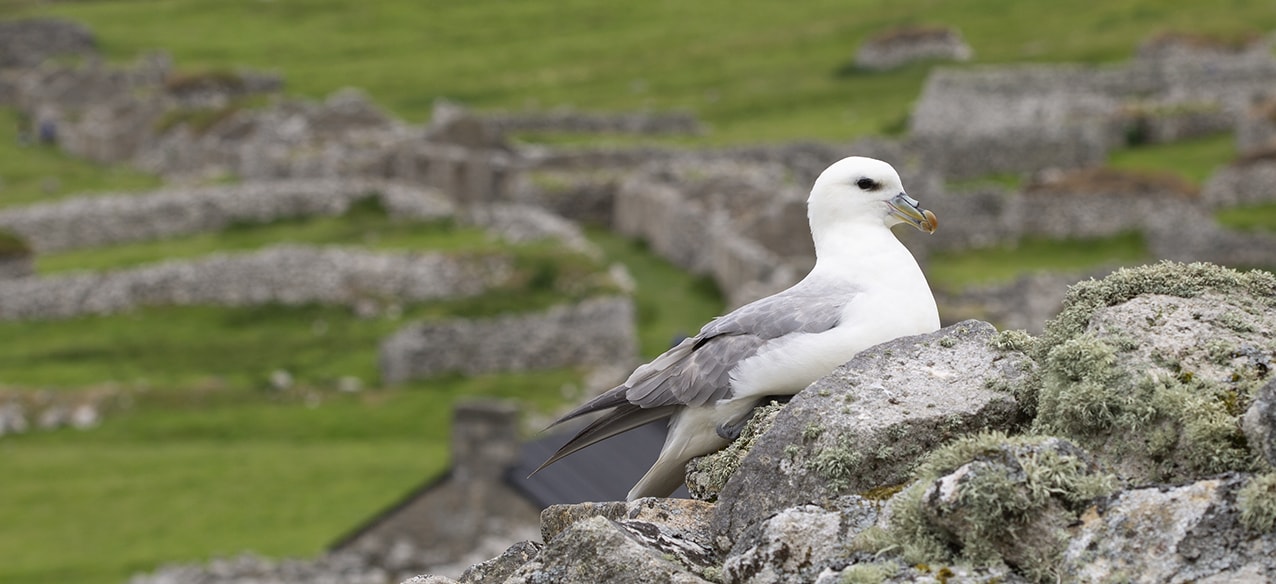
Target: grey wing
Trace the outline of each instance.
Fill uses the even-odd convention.
[[[768,340],[799,332],[809,333],[822,332],[839,325],[842,310],[857,295],[859,291],[804,281],[781,293],[753,302],[708,323],[701,330],[697,338],[725,334],[752,334]]]
[[[853,291],[844,291],[840,294],[821,293],[804,282],[780,294],[757,301],[710,322],[696,335],[635,370],[627,381],[567,413],[555,425],[588,413],[609,410],[606,414],[579,432],[542,465],[537,471],[570,454],[597,442],[647,423],[672,415],[679,405],[701,406],[731,396],[730,373],[738,363],[752,356],[766,343],[789,334],[823,332],[838,325],[843,308],[854,296]]]
[[[701,406],[731,396],[730,374],[737,364],[753,355],[768,342],[794,333],[819,333],[839,325],[843,307],[854,297],[854,292],[825,290],[801,284],[782,293],[751,303],[705,325],[697,336],[691,338],[635,372],[625,384],[628,388],[625,394],[627,401],[645,408],[673,405]]]

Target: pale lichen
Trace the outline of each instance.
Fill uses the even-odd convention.
[[[809,459],[808,468],[814,471],[827,481],[829,488],[835,492],[839,492],[847,488],[852,478],[856,475],[859,468],[864,459],[864,455],[854,447],[850,443],[845,435],[839,435],[835,446],[820,448],[814,456]]]
[[[1177,351],[1148,350],[1141,345],[1150,341],[1137,333],[1175,335],[1178,331],[1159,332],[1167,319],[1199,323],[1206,330],[1253,333],[1264,312],[1276,308],[1276,277],[1261,271],[1243,273],[1213,265],[1166,263],[1120,270],[1103,280],[1083,282],[1070,289],[1063,312],[1051,322],[1033,350],[1040,367],[1032,378],[1016,387],[1016,396],[1036,411],[1032,432],[1067,437],[1111,462],[1128,481],[1178,481],[1226,471],[1256,471],[1258,457],[1248,447],[1237,420],[1254,397],[1262,368],[1239,365],[1228,375],[1202,375],[1197,368],[1231,364],[1238,354],[1233,341],[1214,338],[1195,348]],[[1211,322],[1204,318],[1209,308],[1171,318],[1181,306],[1171,302],[1151,304],[1154,310],[1138,322],[1115,326],[1110,316],[1101,321],[1104,326],[1090,327],[1097,311],[1145,295],[1166,295],[1190,299],[1207,293],[1217,295],[1221,307]]]
[[[1241,511],[1241,521],[1248,528],[1257,532],[1268,532],[1276,530],[1276,472],[1253,476],[1237,494],[1237,504]]]
[[[901,567],[892,562],[872,562],[852,565],[842,570],[838,580],[840,584],[879,584],[898,573]]]
[[[992,347],[1000,351],[1014,351],[1029,352],[1037,340],[1025,330],[1017,329],[999,331],[994,335],[990,342]]]
[[[1062,551],[1065,526],[1077,517],[1085,502],[1111,492],[1115,485],[1114,477],[1098,471],[1079,449],[1055,438],[1023,436],[1011,437],[995,432],[968,436],[934,451],[916,471],[916,481],[892,500],[889,525],[884,529],[868,530],[855,540],[855,547],[866,551],[898,553],[907,563],[944,563],[962,560],[978,565],[992,565],[1004,562],[1033,580],[1052,580]],[[949,474],[960,478],[946,478],[946,489],[957,489],[955,497],[946,503],[937,501],[939,480]],[[947,522],[940,517],[955,513],[961,514],[959,521]],[[954,509],[936,512],[935,506],[956,505]],[[1034,545],[1020,545],[1025,538],[1034,538]]]

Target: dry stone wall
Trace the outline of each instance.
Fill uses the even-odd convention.
[[[482,121],[501,134],[517,132],[593,134],[679,135],[696,135],[704,133],[704,129],[699,120],[690,112],[638,112],[615,114],[591,113],[563,109],[544,112],[495,113],[482,115]]]
[[[347,305],[362,312],[403,302],[474,296],[506,281],[514,273],[511,259],[503,256],[454,257],[443,254],[380,253],[335,247],[317,248],[283,245],[243,254],[218,254],[192,261],[170,261],[142,267],[103,273],[81,273],[0,281],[0,319],[15,320],[70,318],[83,315],[120,313],[144,306],[187,305],[247,306],[274,303],[286,305],[321,304]]]
[[[605,297],[587,300],[575,305],[556,306],[542,313],[510,315],[489,319],[465,319],[415,324],[398,332],[383,342],[380,351],[380,367],[382,379],[389,384],[450,373],[477,374],[586,365],[600,366],[632,363],[636,356],[636,336],[632,300],[619,297]]]
[[[1202,200],[1208,207],[1215,208],[1276,202],[1276,157],[1269,156],[1235,163],[1221,169],[1209,178],[1202,189]]]
[[[21,237],[38,253],[149,240],[221,230],[235,223],[262,223],[297,217],[343,215],[355,202],[376,197],[391,216],[422,220],[443,218],[454,215],[453,204],[435,191],[379,181],[341,180],[289,180],[257,182],[213,187],[167,189],[146,194],[90,195],[50,203],[0,210],[0,228]]]
[[[1255,152],[1265,152],[1276,149],[1276,95],[1267,94],[1255,99],[1250,108],[1242,113],[1237,124],[1236,142],[1238,151],[1243,154]]]

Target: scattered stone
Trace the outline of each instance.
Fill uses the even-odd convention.
[[[101,423],[101,416],[96,406],[91,403],[82,403],[75,406],[71,411],[69,417],[69,425],[74,428],[81,430],[85,430],[95,427]]]
[[[29,429],[29,424],[27,420],[25,409],[21,404],[14,402],[9,402],[5,403],[0,403],[0,437],[9,434],[20,434],[25,432]]]
[[[351,376],[342,376],[337,381],[337,390],[344,393],[357,393],[363,389],[363,382],[359,377]]]
[[[269,376],[269,382],[272,388],[279,391],[284,391],[290,389],[294,384],[294,378],[287,370],[278,369],[271,372]]]
[[[894,69],[914,62],[935,60],[950,61],[969,61],[973,56],[973,51],[956,29],[945,27],[902,27],[877,34],[863,43],[855,55],[855,65],[863,69],[880,71]]]

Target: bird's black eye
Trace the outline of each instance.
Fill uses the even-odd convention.
[[[854,184],[861,189],[867,191],[875,190],[878,186],[877,182],[869,178],[861,178]]]

